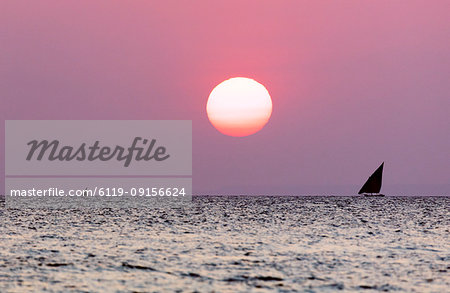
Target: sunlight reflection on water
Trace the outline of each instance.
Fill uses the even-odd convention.
[[[408,290],[443,292],[449,288],[450,256],[449,236],[450,218],[450,197],[388,197],[384,198],[318,197],[231,197],[194,197],[192,203],[178,208],[144,209],[17,210],[1,209],[1,256],[0,291],[151,291],[165,289],[169,291],[214,291],[224,292],[273,290],[283,292],[308,290],[315,291],[376,289],[381,291]]]

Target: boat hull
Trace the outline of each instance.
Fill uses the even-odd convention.
[[[363,194],[364,197],[385,197],[385,195],[383,194]]]

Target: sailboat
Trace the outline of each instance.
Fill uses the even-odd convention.
[[[358,194],[362,194],[367,197],[384,197],[385,195],[380,193],[381,188],[382,184],[382,176],[384,164],[384,161],[367,180],[358,193]]]

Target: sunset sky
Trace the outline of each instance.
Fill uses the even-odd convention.
[[[4,191],[4,119],[98,119],[193,120],[193,193],[246,194],[356,194],[369,175],[384,161],[385,165],[383,194],[436,194],[449,192],[450,170],[450,1],[221,1],[35,1],[1,1],[0,8],[0,163],[0,189]],[[209,123],[205,104],[212,89],[222,81],[237,76],[253,78],[264,85],[272,96],[273,112],[267,125],[259,132],[248,137],[236,138],[223,135]]]

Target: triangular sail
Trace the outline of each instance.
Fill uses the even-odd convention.
[[[358,193],[358,194],[367,193],[379,193],[381,189],[382,183],[382,177],[384,162],[378,167],[378,168],[368,179],[362,187]]]

